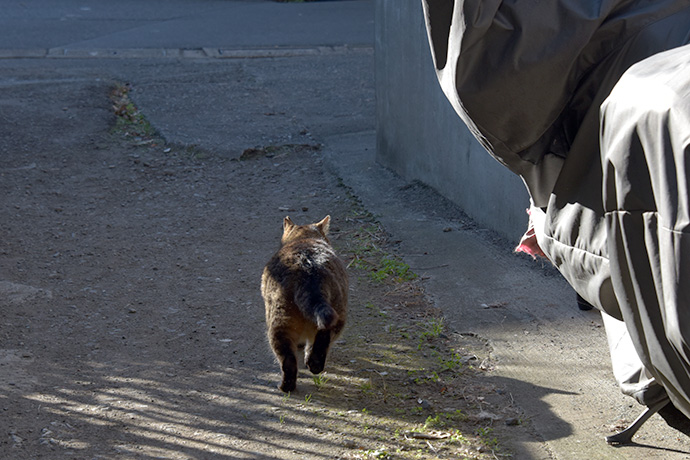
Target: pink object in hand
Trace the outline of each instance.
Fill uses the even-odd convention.
[[[548,259],[540,247],[535,234],[534,225],[531,216],[531,212],[527,208],[527,212],[530,217],[528,225],[528,229],[521,239],[518,245],[514,250],[516,252],[528,253],[535,261],[538,256]]]

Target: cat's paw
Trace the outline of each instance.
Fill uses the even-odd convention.
[[[286,379],[285,377],[278,387],[282,392],[289,393],[295,391],[296,387],[296,379],[290,378]]]
[[[315,358],[310,357],[307,361],[306,363],[307,367],[313,374],[317,374],[321,373],[324,369],[325,365],[325,359],[321,359]]]

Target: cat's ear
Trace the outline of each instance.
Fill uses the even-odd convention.
[[[329,231],[331,218],[328,214],[325,218],[316,224],[317,229],[325,236],[327,236]]]
[[[283,225],[283,230],[284,234],[287,234],[291,229],[295,227],[295,225],[288,215],[284,218]]]

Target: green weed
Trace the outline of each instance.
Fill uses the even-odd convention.
[[[428,416],[424,424],[423,429],[427,430],[440,429],[446,428],[452,425],[466,420],[468,418],[459,410],[455,410],[457,411],[451,412],[438,413],[434,416]]]
[[[370,275],[371,279],[376,282],[382,282],[387,279],[391,278],[397,282],[410,281],[418,277],[410,268],[409,265],[394,257],[386,255],[382,257],[378,268],[375,269]]]
[[[439,337],[443,332],[445,328],[445,324],[443,318],[433,318],[423,325],[423,329],[420,335],[419,339],[418,350],[421,350],[424,344],[431,340]]]
[[[459,354],[454,352],[448,357],[446,357],[437,352],[434,352],[436,357],[437,361],[441,367],[441,371],[456,371],[462,367],[462,358]]]
[[[316,375],[313,376],[313,379],[314,383],[318,390],[321,390],[324,386],[329,380],[330,379],[324,371],[323,373]]]
[[[111,99],[116,117],[116,122],[115,131],[124,133],[125,135],[146,138],[150,138],[156,136],[156,131],[150,123],[130,99],[129,95],[131,88],[129,85],[117,85],[111,92]]]
[[[485,445],[493,450],[498,450],[499,446],[499,442],[497,438],[493,434],[493,428],[487,427],[481,427],[477,429],[477,433],[482,440]]]

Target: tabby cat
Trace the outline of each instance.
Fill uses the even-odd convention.
[[[295,391],[297,376],[297,350],[304,347],[304,357],[307,368],[314,374],[322,373],[330,346],[340,334],[345,324],[347,312],[348,279],[345,267],[334,251],[327,236],[330,224],[330,215],[319,222],[308,225],[296,225],[288,216],[284,219],[281,247],[264,268],[262,276],[261,291],[265,306],[268,341],[282,369],[282,381],[279,387],[283,392]]]

